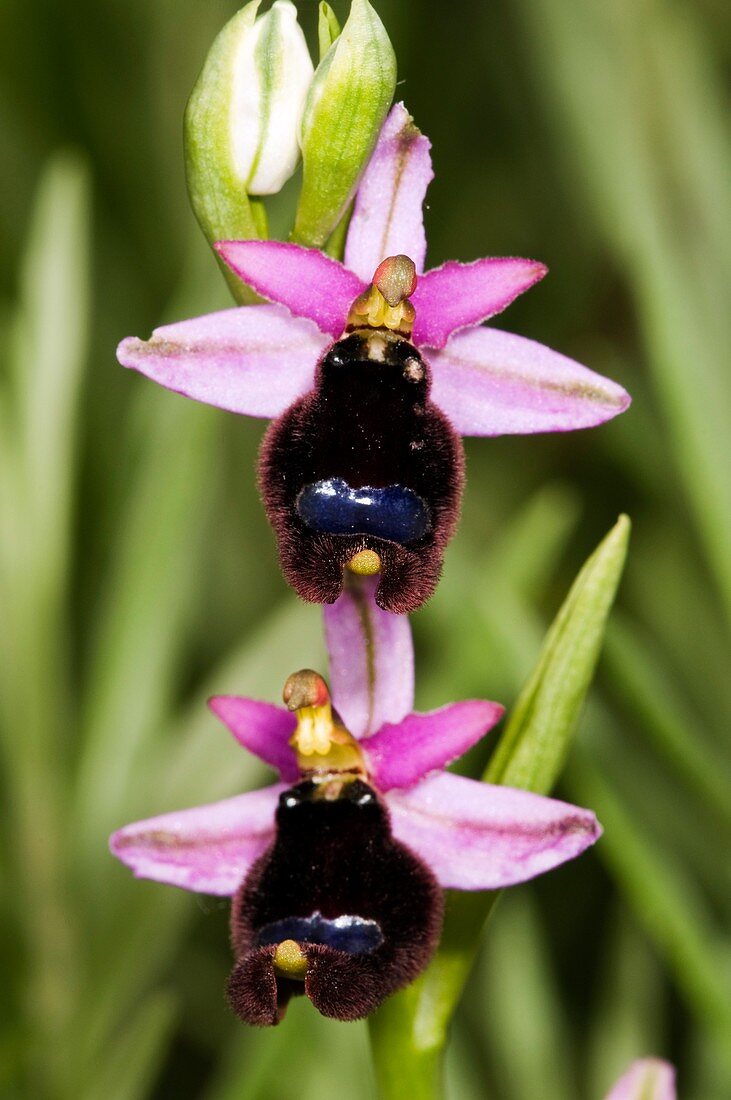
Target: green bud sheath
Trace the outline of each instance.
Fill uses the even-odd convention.
[[[302,123],[303,182],[292,239],[303,245],[322,247],[336,227],[354,193],[374,146],[394,94],[396,82],[396,59],[385,28],[368,0],[353,0],[349,17],[339,37],[333,42],[317,69],[309,92]]]

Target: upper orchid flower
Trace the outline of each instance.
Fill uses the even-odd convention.
[[[478,741],[503,713],[499,704],[480,701],[457,702],[427,714],[413,714],[413,659],[408,621],[378,610],[371,596],[373,581],[363,581],[363,589],[347,592],[325,613],[336,711],[322,678],[307,669],[289,678],[283,695],[288,709],[239,697],[216,697],[210,704],[241,744],[279,771],[280,783],[211,805],[168,814],[125,827],[112,837],[112,851],[138,875],[207,893],[233,896],[232,936],[236,959],[228,994],[236,1013],[249,1024],[276,1024],[292,994],[305,992],[323,1014],[349,1020],[371,1013],[385,997],[414,978],[427,963],[439,937],[442,907],[441,887],[469,890],[495,889],[524,881],[580,854],[600,833],[591,812],[527,792],[488,785],[442,771],[444,767]]]
[[[277,535],[284,574],[303,599],[332,603],[342,591],[344,566],[361,573],[380,573],[377,602],[393,612],[412,612],[430,596],[438,582],[444,550],[457,522],[463,479],[462,448],[457,434],[490,435],[568,430],[596,425],[626,409],[630,398],[620,386],[531,340],[481,326],[546,274],[546,267],[532,260],[488,257],[466,265],[451,261],[422,275],[426,248],[421,205],[432,174],[428,143],[400,103],[390,113],[357,194],[342,264],[318,251],[276,241],[222,241],[217,251],[233,272],[273,304],[230,310],[158,328],[149,341],[126,338],[118,350],[119,361],[180,393],[242,414],[274,417],[261,452],[260,484],[267,513]]]

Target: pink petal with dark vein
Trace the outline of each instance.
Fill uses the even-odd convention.
[[[443,887],[470,890],[497,889],[530,879],[576,857],[597,839],[601,831],[594,815],[589,811],[525,791],[482,783],[452,774],[442,773],[426,779],[408,791],[391,791],[387,796],[394,836],[408,846],[428,864]]]
[[[429,140],[419,131],[403,104],[399,103],[394,106],[385,122],[370,161],[359,186],[348,231],[344,257],[346,265],[366,282],[370,282],[377,267],[388,256],[404,254],[412,258],[418,273],[422,273],[426,252],[426,238],[423,221],[422,206],[427,188],[434,175],[431,163]]]
[[[259,417],[277,417],[295,400],[312,388],[317,361],[329,341],[311,322],[293,318],[282,306],[260,305],[235,308],[167,325],[156,329],[148,342],[131,336],[120,343],[116,355],[122,365],[136,370],[169,389],[199,401],[237,413]]]
[[[631,398],[621,386],[557,352],[526,338],[487,327],[482,327],[454,336],[443,350],[430,352],[428,357],[433,371],[432,400],[446,413],[456,430],[462,434],[487,436],[573,430],[597,425],[616,416],[628,407]]]
[[[407,616],[389,613],[378,607],[373,596],[378,581],[377,577],[367,579],[362,585],[345,590],[336,602],[323,607],[327,648],[329,653],[331,690],[334,703],[346,726],[355,737],[362,737],[375,732],[386,722],[399,722],[412,710],[414,687],[413,645]]]
[[[117,831],[110,839],[110,850],[139,877],[152,879],[198,892],[227,896],[234,894],[253,863],[265,850],[274,837],[274,817],[279,796],[286,786],[278,784],[201,807],[168,813],[129,825]]]

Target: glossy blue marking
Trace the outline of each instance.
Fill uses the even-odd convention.
[[[342,478],[331,478],[318,481],[303,488],[297,499],[296,509],[303,522],[313,530],[338,535],[351,534],[372,535],[404,545],[417,540],[428,532],[430,524],[426,503],[412,490],[399,485],[392,485],[382,488],[365,487],[353,489]]]
[[[324,918],[318,910],[309,917],[289,917],[269,923],[260,929],[256,937],[257,945],[264,946],[278,944],[287,939],[323,945],[351,954],[362,954],[375,950],[384,940],[379,924],[375,921],[357,916],[344,915],[334,919]]]

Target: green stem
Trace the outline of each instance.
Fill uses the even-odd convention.
[[[495,908],[502,891],[473,894],[448,891],[446,897],[445,923],[439,950],[427,971],[408,989],[385,1003],[368,1021],[375,1070],[381,1096],[387,1100],[405,1095],[423,1100],[443,1096],[443,1062],[452,1016],[473,964],[483,929]]]
[[[420,1046],[417,1037],[413,1031],[405,1036],[402,1027],[403,1006],[400,999],[391,999],[368,1021],[376,1076],[380,1095],[386,1099],[408,1097],[412,1100],[437,1100],[443,1095],[443,1044]],[[403,995],[409,1002],[418,997],[418,990],[414,986]]]

